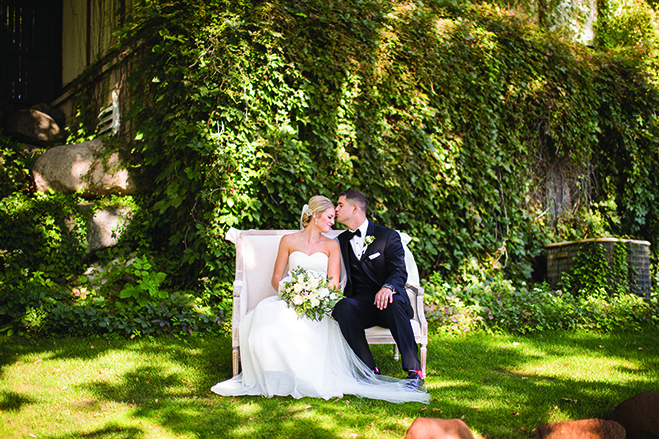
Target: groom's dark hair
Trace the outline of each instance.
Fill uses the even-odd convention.
[[[349,189],[350,190],[345,190],[340,193],[339,196],[345,196],[346,200],[349,200],[354,203],[357,204],[364,213],[365,214],[367,213],[368,205],[368,200],[365,194],[357,190]]]

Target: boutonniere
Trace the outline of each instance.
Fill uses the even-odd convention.
[[[367,235],[364,240],[365,246],[367,246],[374,242],[375,241],[375,237],[372,235]]]

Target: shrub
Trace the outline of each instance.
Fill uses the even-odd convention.
[[[597,330],[640,329],[643,324],[657,324],[657,302],[654,296],[649,302],[638,296],[627,292],[621,292],[610,296],[603,290],[598,294],[583,294],[577,297],[569,292],[561,290],[552,291],[546,283],[538,284],[529,287],[523,282],[517,285],[503,278],[500,274],[484,280],[472,277],[463,285],[450,285],[442,280],[440,275],[435,273],[423,284],[427,294],[426,301],[426,315],[429,321],[439,329],[451,332],[464,332],[474,328],[483,327],[488,329],[522,333],[564,329],[572,329],[585,327]]]
[[[442,281],[438,274],[430,278],[434,278],[434,282],[424,282],[425,294],[425,312],[427,320],[448,332],[457,333],[467,332],[485,327],[484,320],[481,314],[483,309],[477,304],[468,305],[459,297],[452,292],[451,286],[447,283]]]
[[[0,333],[38,336],[44,334],[86,335],[92,333],[114,333],[126,336],[191,334],[195,332],[213,332],[221,329],[224,316],[222,310],[215,310],[203,305],[202,301],[188,292],[174,293],[156,302],[149,301],[140,306],[128,301],[123,301],[113,294],[104,295],[99,291],[81,287],[70,290],[43,280],[38,275],[17,288],[0,290]]]

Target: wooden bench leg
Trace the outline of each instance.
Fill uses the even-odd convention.
[[[233,372],[233,376],[234,376],[238,375],[239,371],[239,366],[240,358],[239,349],[238,347],[234,347],[232,351],[232,358]]]
[[[422,370],[425,377],[427,374],[426,370],[427,352],[427,348],[425,344],[422,344],[421,347],[420,352],[421,356],[420,361],[421,359]]]

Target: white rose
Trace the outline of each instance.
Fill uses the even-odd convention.
[[[321,298],[325,298],[329,296],[330,294],[330,292],[328,288],[322,288],[318,290],[318,294]]]
[[[315,298],[312,298],[310,302],[312,306],[313,307],[317,307],[320,303],[319,299],[314,297]]]
[[[315,289],[318,288],[320,281],[320,280],[318,277],[314,276],[309,280],[309,285],[311,289]]]
[[[292,300],[293,303],[297,306],[299,306],[303,304],[304,302],[304,298],[301,296],[294,296]]]

